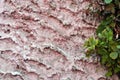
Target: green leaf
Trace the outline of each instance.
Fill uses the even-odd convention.
[[[94,50],[96,45],[98,44],[98,39],[93,38],[95,37],[91,37],[86,41],[84,46],[89,50]]]
[[[115,73],[118,73],[120,70],[120,68],[119,67],[115,67],[114,70]]]
[[[99,55],[101,65],[102,65],[109,71],[106,74],[107,77],[109,77],[116,73],[119,73],[120,71],[120,39],[115,38],[116,34],[119,34],[119,28],[117,27],[120,27],[120,11],[116,11],[120,9],[120,0],[100,0],[103,1],[104,5],[103,6],[99,8],[100,7],[96,7],[94,11],[89,11],[92,12],[92,13],[97,16],[100,16],[101,17],[101,21],[99,25],[96,30],[96,34],[95,36],[88,39],[86,43],[85,41],[85,47],[87,48],[86,51],[87,49],[86,55],[92,56],[94,57],[98,57]],[[92,3],[91,6],[92,7],[94,7]],[[93,55],[95,54],[96,56]],[[95,12],[95,11],[97,11],[97,12]],[[94,14],[94,13],[94,12],[96,13]]]
[[[116,52],[112,52],[111,54],[110,52],[110,56],[112,59],[116,59],[118,57],[118,53]]]
[[[103,30],[107,28],[106,27],[110,24],[111,24],[111,23],[113,20],[113,16],[111,16],[102,21],[100,25],[98,27],[96,31],[97,35],[100,33],[102,33]]]
[[[107,77],[110,77],[112,75],[112,71],[108,71],[106,74]]]
[[[114,52],[118,51],[117,46],[117,42],[115,41],[110,41],[109,44],[109,48]]]
[[[120,65],[117,65],[118,68],[120,68]]]
[[[108,56],[107,55],[103,55],[101,59],[101,64],[105,64],[107,62]]]
[[[102,40],[105,40],[105,44],[106,42],[107,41],[112,41],[113,39],[113,33],[112,29],[108,26],[100,33],[102,34],[98,33],[98,37]]]
[[[107,50],[103,48],[98,48],[97,53],[100,55],[106,55],[107,54]]]
[[[104,0],[105,3],[108,4],[112,2],[112,0]]]
[[[107,26],[106,31],[105,33],[107,34],[105,35],[109,41],[111,41],[113,38],[113,31],[108,27]]]
[[[114,28],[116,24],[114,23],[116,22],[113,22],[109,25],[113,28]]]
[[[103,31],[106,27],[106,26],[101,23],[98,27],[96,31],[97,35]]]
[[[117,48],[120,49],[120,45],[117,45]]]

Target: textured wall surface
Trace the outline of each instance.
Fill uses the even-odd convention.
[[[89,15],[86,14],[85,10],[90,2],[87,0],[0,0],[0,80],[98,80],[98,78],[103,77],[104,77],[105,71],[100,65],[95,62],[92,62],[95,60],[85,58],[83,45],[84,42],[89,36],[94,35],[95,29],[96,21],[97,20],[88,18]]]

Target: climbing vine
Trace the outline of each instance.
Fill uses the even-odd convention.
[[[100,57],[100,61],[101,65],[105,66],[108,71],[106,74],[107,77],[114,75],[112,74],[120,73],[120,1],[118,0],[99,0],[99,1],[97,0],[99,5],[103,8],[100,9],[97,9],[97,14],[102,17],[102,19],[99,25],[96,30],[96,35],[91,37],[87,40],[86,41],[84,45],[87,50],[86,53],[87,56],[92,56],[94,54]]]

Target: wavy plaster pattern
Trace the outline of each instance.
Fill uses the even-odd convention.
[[[89,4],[89,0],[0,0],[0,80],[98,80],[98,78],[103,77],[104,77],[105,70],[98,64],[94,63],[92,59],[88,60],[83,53],[84,51],[83,44],[86,38],[87,38],[92,35],[94,35],[95,30],[96,20],[92,20],[88,18],[85,14],[85,10],[88,4]],[[90,23],[84,23],[83,18],[84,18]]]

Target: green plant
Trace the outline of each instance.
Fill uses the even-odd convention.
[[[97,37],[91,37],[84,43],[86,44],[84,44],[87,50],[86,53],[87,56],[92,56],[90,55],[95,54],[99,56],[100,58],[100,63],[105,66],[108,71],[106,74],[107,77],[112,76],[112,75],[120,72],[120,41],[119,37],[120,33],[120,1],[118,0],[105,0],[103,1],[104,5],[101,5],[105,7],[104,8],[103,10],[99,10],[99,15],[103,17],[103,19],[98,27],[96,31],[96,35],[95,36]]]
[[[104,2],[108,4],[112,2],[112,0],[104,0]]]

